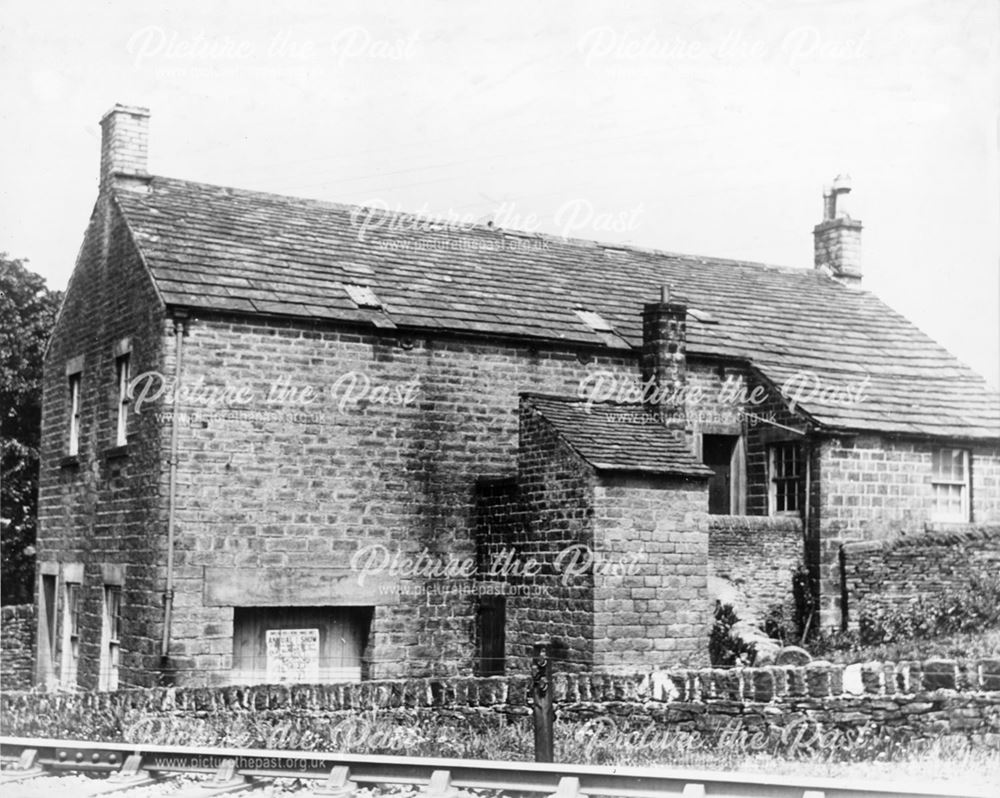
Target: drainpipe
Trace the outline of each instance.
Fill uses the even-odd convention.
[[[175,363],[173,387],[171,440],[169,458],[169,479],[167,537],[167,563],[166,587],[163,597],[164,606],[163,633],[161,644],[161,669],[165,682],[173,682],[173,676],[169,661],[170,642],[174,595],[174,549],[176,494],[180,409],[179,393],[183,362],[183,337],[185,332],[187,313],[182,311],[175,311],[173,318],[173,325],[175,344]]]
[[[811,497],[812,483],[813,428],[810,423],[806,428],[806,434],[803,441],[803,458],[805,466],[804,497],[802,518],[803,530],[802,538],[804,562],[809,575],[808,580],[808,586],[809,594],[814,597],[818,595],[818,591],[814,582],[811,561],[812,540],[810,530],[812,515]],[[804,645],[807,639],[814,620],[814,615],[820,611],[817,606],[806,620],[804,627],[800,644]]]

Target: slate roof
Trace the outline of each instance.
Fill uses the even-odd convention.
[[[746,360],[777,385],[803,369],[819,375],[824,386],[855,386],[868,377],[864,400],[849,407],[816,395],[800,405],[817,425],[841,429],[966,438],[1000,439],[1000,397],[989,392],[983,379],[869,292],[848,288],[812,269],[784,268],[483,227],[429,230],[425,219],[400,215],[363,235],[358,223],[366,211],[357,207],[154,177],[148,193],[119,189],[115,196],[164,302],[168,305],[459,332],[528,337],[569,343],[638,348],[641,344],[641,306],[659,296],[660,285],[669,284],[695,308],[713,314],[717,325],[688,319],[689,354]],[[361,307],[350,298],[344,284],[368,285],[385,305],[384,310]],[[614,334],[594,332],[574,311],[581,307],[598,313],[613,326]]]
[[[696,460],[680,436],[667,428],[653,415],[640,406],[611,403],[594,403],[589,406],[578,400],[535,394],[521,394],[525,401],[546,419],[559,434],[578,454],[598,471],[621,471],[676,475],[697,478],[708,478],[714,472]]]

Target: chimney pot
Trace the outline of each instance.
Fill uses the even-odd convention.
[[[824,188],[824,210],[822,222],[814,227],[814,268],[829,274],[846,285],[858,287],[861,281],[860,241],[862,226],[861,222],[852,218],[848,212],[846,198],[852,189],[850,175],[842,174],[837,176],[832,185]]]

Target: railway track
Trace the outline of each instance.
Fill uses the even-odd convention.
[[[859,782],[653,768],[642,768],[351,755],[332,753],[146,745],[6,737],[0,737],[3,768],[0,783],[5,798],[56,795],[60,798],[120,794],[128,798],[168,794],[180,798],[255,792],[278,794],[283,792],[339,798],[350,798],[360,789],[410,786],[427,798],[456,798],[463,790],[479,790],[528,798],[533,796],[635,798],[752,798],[996,798],[1000,791],[944,790],[917,784],[896,786],[890,789]]]

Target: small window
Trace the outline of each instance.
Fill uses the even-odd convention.
[[[69,375],[69,421],[68,454],[73,457],[79,453],[80,416],[81,390],[81,373],[77,372]]]
[[[76,687],[79,653],[81,594],[81,585],[77,583],[66,583],[65,588],[65,599],[63,621],[64,626],[62,666],[62,682],[65,687]]]
[[[800,446],[796,443],[785,443],[772,446],[769,451],[770,489],[770,502],[771,514],[794,512],[798,512],[802,506],[803,465]]]
[[[130,355],[126,353],[116,358],[117,404],[116,445],[121,447],[127,443],[127,429],[129,400],[128,391],[128,386],[130,379]]]
[[[99,680],[99,689],[113,691],[118,689],[119,677],[121,622],[121,587],[108,585],[104,590],[104,613],[102,638],[103,638],[101,670]]]
[[[970,466],[969,451],[960,449],[941,449],[934,452],[932,460],[933,464],[932,486],[933,494],[933,519],[939,521],[966,522],[970,520],[969,486]]]

